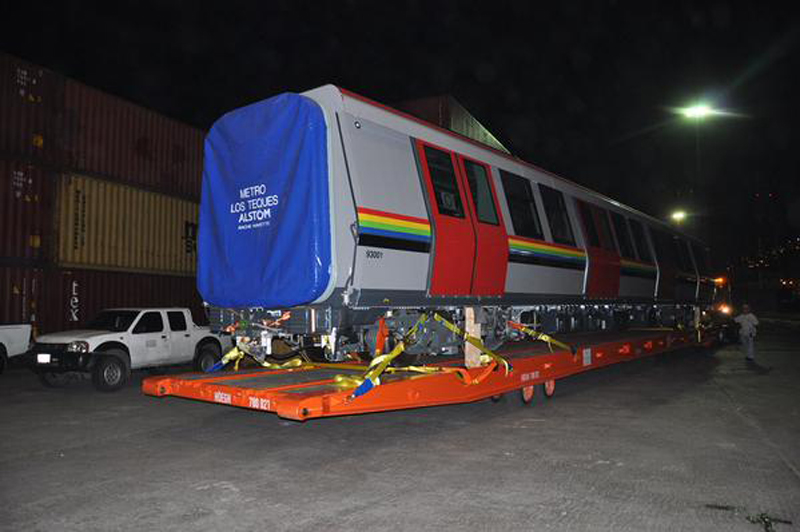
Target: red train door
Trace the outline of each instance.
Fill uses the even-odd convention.
[[[498,207],[497,197],[490,169],[487,165],[459,155],[459,168],[463,177],[463,188],[468,191],[467,197],[471,219],[474,225],[477,242],[471,293],[477,296],[499,296],[504,293],[508,262],[508,240],[500,209]]]
[[[586,248],[589,261],[589,272],[586,289],[586,296],[592,298],[615,298],[619,295],[620,272],[620,261],[610,228],[607,212],[603,209],[576,199],[584,231]]]
[[[454,154],[449,151],[429,145],[417,140],[416,143],[430,204],[435,233],[435,238],[432,274],[430,284],[430,295],[456,295],[465,296],[471,293],[476,247],[476,239],[466,196]]]

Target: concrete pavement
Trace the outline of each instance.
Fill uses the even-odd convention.
[[[743,530],[765,530],[765,519],[774,519],[774,530],[797,530],[800,521],[800,329],[784,324],[762,326],[757,344],[760,362],[771,371],[746,366],[736,346],[678,352],[595,371],[558,382],[555,398],[525,407],[514,393],[498,404],[490,402],[294,423],[269,414],[173,398],[143,397],[138,387],[144,374],[135,374],[132,384],[117,394],[99,394],[85,381],[60,389],[45,389],[24,369],[0,375],[0,530],[400,530]]]

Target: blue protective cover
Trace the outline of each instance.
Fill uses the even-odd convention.
[[[253,307],[282,308],[313,302],[325,291],[331,277],[331,244],[326,129],[323,113],[318,104],[304,96],[287,93],[227,113],[213,125],[205,140],[204,169],[200,217],[197,284],[200,295],[211,305],[222,307]]]

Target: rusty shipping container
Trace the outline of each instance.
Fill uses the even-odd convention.
[[[122,99],[4,53],[0,52],[0,158],[19,159],[43,162],[63,172],[74,172],[117,181],[178,197],[199,200],[201,186],[204,131],[177,121]]]
[[[53,221],[52,193],[55,181],[51,172],[29,162],[5,160],[0,159],[0,265],[33,266],[42,266],[49,258]]]
[[[200,323],[206,323],[201,298],[197,292],[194,277],[182,277],[137,273],[133,274],[129,273],[73,269],[53,269],[47,273],[39,329],[43,332],[48,332],[85,327],[86,323],[99,311],[106,308],[135,307],[159,307],[170,306],[190,308],[195,319]]]
[[[510,154],[508,149],[486,128],[454,98],[449,95],[438,96],[407,101],[393,105],[398,109],[408,113],[416,117],[474,140],[493,148]]]
[[[38,327],[40,302],[43,294],[44,276],[44,270],[37,268],[0,266],[0,324],[17,323],[30,323]]]
[[[56,204],[57,262],[59,266],[183,275],[193,276],[196,268],[196,244],[199,207],[197,203],[124,185],[119,183],[75,175],[66,175],[59,178]]]
[[[65,165],[76,172],[120,181],[147,189],[199,201],[201,184],[204,132],[78,82],[66,79],[61,138]]]
[[[5,158],[57,162],[61,159],[58,149],[58,118],[63,102],[64,78],[48,70],[26,62],[0,52],[0,156]]]

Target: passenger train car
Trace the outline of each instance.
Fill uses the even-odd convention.
[[[422,313],[434,310],[463,325],[465,307],[475,307],[485,343],[495,347],[515,334],[507,320],[525,323],[547,333],[623,328],[633,325],[693,325],[699,309],[711,303],[714,289],[706,246],[658,220],[509,155],[329,84],[300,94],[283,94],[227,113],[214,124],[206,139],[199,241],[198,288],[208,306],[212,327],[232,331],[263,355],[271,354],[272,339],[280,338],[296,348],[322,346],[329,360],[341,360],[346,352],[374,350],[379,322],[402,335]],[[430,353],[454,352],[461,340],[452,333],[426,331],[425,340],[409,350]]]

